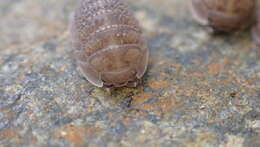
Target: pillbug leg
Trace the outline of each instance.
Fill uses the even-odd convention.
[[[139,83],[139,80],[134,80],[136,81],[128,82],[126,86],[132,88],[136,87]]]

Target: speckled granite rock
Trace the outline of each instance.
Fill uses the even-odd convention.
[[[260,145],[260,48],[253,43],[248,32],[244,32],[226,36],[211,36],[191,19],[186,6],[189,0],[142,0],[136,1],[128,0],[131,8],[143,27],[151,53],[149,67],[142,84],[136,88],[122,88],[110,93],[100,88],[95,88],[83,78],[70,55],[72,50],[68,36],[68,20],[76,2],[68,0],[59,1],[45,0],[9,0],[0,2],[0,133],[0,146],[106,146],[110,147],[123,146],[222,146],[228,147],[235,146],[256,147]]]

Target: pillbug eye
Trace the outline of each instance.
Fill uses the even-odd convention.
[[[149,51],[146,46],[145,42],[143,38],[141,29],[134,15],[130,12],[125,4],[120,0],[81,0],[75,12],[74,17],[71,22],[71,32],[76,55],[79,67],[80,67],[81,71],[88,81],[98,87],[112,87],[131,86],[136,84],[144,74],[146,70],[148,62]]]
[[[229,32],[244,29],[251,25],[254,21],[255,15],[255,9],[256,1],[254,0],[239,0],[241,1],[233,0],[191,0],[191,12],[195,20],[202,25],[208,26],[214,30],[212,31],[219,32]]]

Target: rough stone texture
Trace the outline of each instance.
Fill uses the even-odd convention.
[[[96,88],[86,81],[79,72],[71,55],[71,49],[68,31],[68,21],[76,2],[69,0],[56,1],[52,0],[0,0],[0,134],[0,146],[102,146],[106,147],[127,146],[219,146],[227,147],[232,146],[260,147],[260,48],[252,42],[249,32],[236,33],[231,35],[211,36],[205,29],[194,23],[187,9],[188,0],[127,0],[130,6],[143,27],[151,53],[149,67],[142,84],[136,88],[122,88],[112,92],[107,91],[101,88]]]

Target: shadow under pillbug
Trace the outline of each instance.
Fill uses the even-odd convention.
[[[246,28],[252,24],[253,23],[254,23],[255,18],[255,14],[256,0],[191,0],[191,11],[193,16],[196,21],[203,25],[208,26],[214,31],[217,32],[229,32],[239,30]]]
[[[124,3],[120,0],[81,0],[71,21],[71,30],[73,45],[75,49],[75,55],[81,71],[89,82],[99,87],[120,87],[124,86],[135,87],[145,72],[147,67],[149,51],[142,35],[142,31],[137,20]]]

